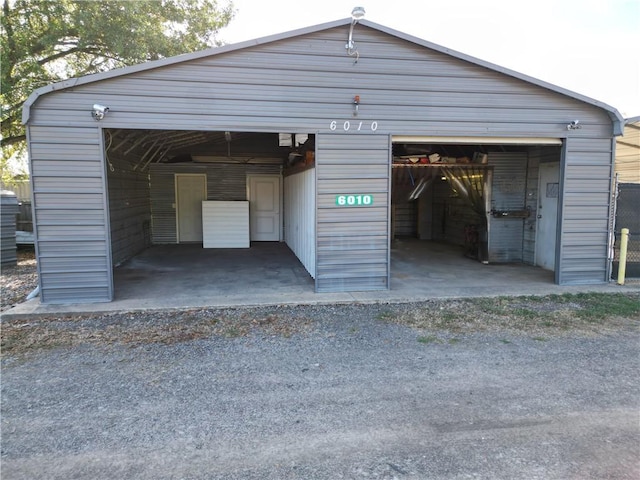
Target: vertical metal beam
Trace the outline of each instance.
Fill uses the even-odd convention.
[[[609,216],[607,238],[607,255],[606,276],[605,281],[608,282],[612,279],[612,274],[614,257],[615,229],[617,201],[618,193],[618,177],[615,171],[615,165],[616,141],[615,137],[611,139],[611,157],[610,180],[609,184],[611,189],[609,193]]]
[[[391,243],[392,239],[391,220],[392,186],[392,169],[393,157],[392,150],[393,146],[392,141],[392,135],[388,134],[388,173],[387,196],[387,273],[387,289],[391,290]]]
[[[566,182],[565,183],[567,155],[569,139],[564,137],[561,152],[560,166],[559,173],[559,180],[558,207],[556,227],[556,248],[555,257],[554,280],[554,284],[561,284],[562,277],[561,273],[564,266],[562,261],[564,252],[563,237],[564,213],[564,193]]]
[[[108,288],[108,296],[110,301],[113,301],[114,297],[113,261],[112,256],[110,211],[109,204],[108,175],[108,163],[106,159],[104,137],[104,132],[102,127],[97,127],[98,131],[100,155],[100,159],[102,166],[102,174],[103,204],[105,231],[105,245],[107,264]]]

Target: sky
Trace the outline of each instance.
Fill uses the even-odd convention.
[[[353,6],[363,6],[366,11],[366,19],[445,47],[548,82],[615,107],[625,118],[640,116],[640,0],[351,0],[234,0],[237,14],[228,27],[220,31],[218,38],[229,44],[262,37],[350,17]]]

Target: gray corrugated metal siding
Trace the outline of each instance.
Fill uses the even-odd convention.
[[[65,303],[110,301],[112,296],[110,243],[101,138],[97,127],[64,129],[57,125],[29,125],[28,130],[34,206],[34,216],[41,299],[45,303]]]
[[[316,291],[322,292],[376,290],[389,288],[389,204],[388,200],[390,161],[390,138],[385,135],[366,136],[366,143],[361,135],[334,134],[330,135],[319,135],[316,139],[317,226],[317,254]],[[373,204],[369,206],[351,207],[336,206],[336,195],[364,193],[373,195]],[[378,179],[379,190],[374,189],[369,183],[369,179]],[[351,159],[360,164],[356,169],[350,163]]]
[[[585,126],[576,134],[587,137],[595,130],[610,133],[611,125],[608,115],[601,110],[561,96],[544,89],[409,43],[374,30],[361,29],[358,43],[361,56],[357,66],[344,52],[344,29],[340,28],[256,47],[248,51],[238,51],[85,85],[39,98],[32,121],[39,123],[38,111],[63,108],[64,121],[74,123],[79,115],[71,109],[83,110],[98,99],[113,108],[104,124],[116,121],[122,127],[199,129],[205,124],[208,129],[314,131],[335,119],[351,119],[353,93],[361,94],[363,114],[378,121],[382,128],[408,134],[421,134],[425,131],[447,131],[454,134],[492,133],[555,136],[569,118],[580,117]],[[149,95],[163,97],[162,102],[149,102]],[[166,109],[167,102],[174,102],[171,109]],[[136,88],[145,94],[135,95]]]
[[[560,234],[560,268],[557,273],[557,281],[561,284],[577,284],[602,283],[607,281],[608,260],[607,239],[610,212],[608,201],[611,195],[612,181],[612,165],[611,160],[613,147],[611,138],[595,139],[587,139],[571,138],[566,140],[564,147],[564,160],[562,198],[562,230]]]

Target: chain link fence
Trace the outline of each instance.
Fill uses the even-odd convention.
[[[626,276],[632,278],[640,278],[640,184],[624,183],[619,183],[618,188],[615,223],[615,236],[613,270],[613,279],[617,278],[620,251],[621,229],[628,228],[630,232],[628,244],[626,272]]]

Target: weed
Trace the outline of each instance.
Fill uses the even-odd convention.
[[[454,345],[459,343],[460,341],[460,339],[456,338],[452,338],[448,340],[448,342],[450,345]]]
[[[511,344],[512,342],[506,339],[500,339],[500,342],[504,344]]]
[[[482,312],[490,314],[501,315],[505,314],[504,298],[482,298],[470,302],[475,304]]]
[[[432,335],[428,336],[420,336],[416,339],[419,343],[426,344],[441,343],[439,339],[435,336]]]
[[[523,319],[534,319],[540,316],[541,315],[537,312],[528,308],[519,307],[512,310],[512,314],[517,316]]]
[[[459,315],[453,312],[446,310],[442,312],[441,317],[441,321],[444,323],[448,323],[456,321],[459,317]]]
[[[541,342],[546,342],[547,340],[547,338],[539,336],[534,336],[536,337],[532,337],[533,340]]]
[[[235,338],[239,337],[243,335],[243,332],[238,327],[232,326],[227,326],[222,333],[224,337],[231,338]]]

